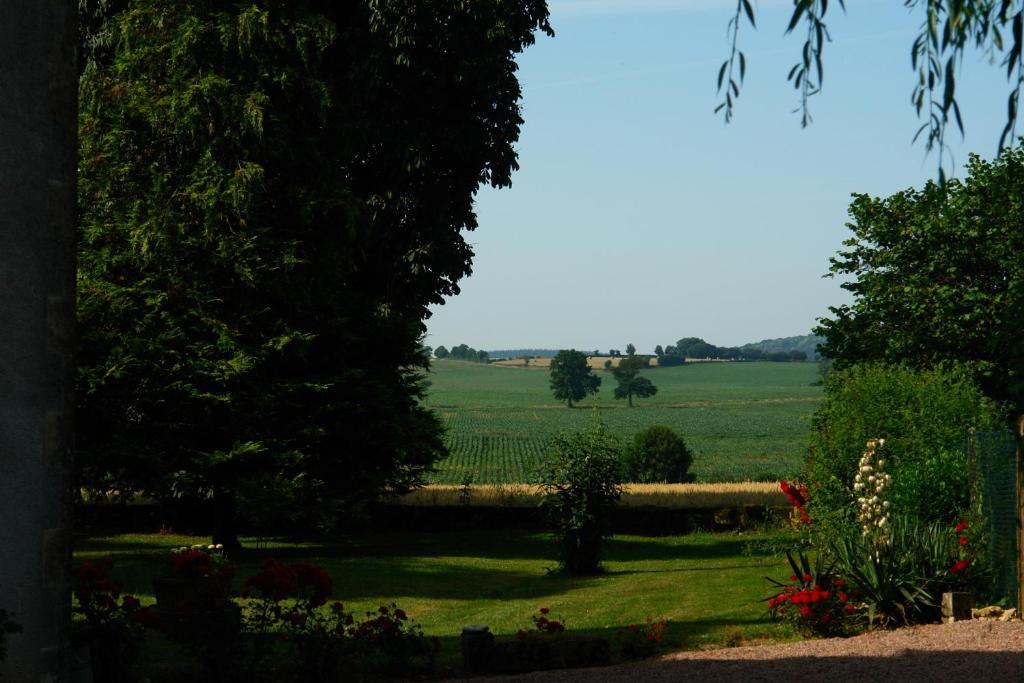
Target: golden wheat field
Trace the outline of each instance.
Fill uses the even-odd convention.
[[[784,506],[787,502],[776,482],[736,482],[732,483],[646,484],[627,484],[618,505],[624,507],[650,506],[670,509],[707,509],[736,507],[745,505]],[[527,484],[479,484],[464,486],[445,484],[432,484],[395,499],[398,504],[414,506],[453,506],[462,505],[488,507],[535,507],[541,502],[542,492],[539,486]]]

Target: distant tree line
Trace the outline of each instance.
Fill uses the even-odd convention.
[[[461,344],[448,349],[440,345],[434,352],[434,356],[439,359],[449,359],[485,363],[490,362],[490,357],[488,351],[474,349],[465,344]]]
[[[489,358],[496,360],[522,358],[550,358],[555,356],[559,350],[551,349],[539,349],[525,348],[523,349],[493,350],[488,352]]]
[[[699,337],[681,338],[676,343],[663,347],[659,345],[654,349],[660,366],[682,365],[686,358],[725,360],[789,362],[798,361],[806,361],[808,356],[805,351],[799,350],[766,352],[749,346],[741,347],[719,347],[709,343]]]

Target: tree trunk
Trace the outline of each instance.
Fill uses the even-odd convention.
[[[0,679],[15,681],[64,681],[69,679],[70,627],[70,549],[74,397],[73,388],[75,274],[74,260],[77,102],[76,35],[76,0],[1,0],[0,5],[0,157],[0,305],[0,571],[0,607],[12,612],[24,631],[9,637],[7,659],[0,664]]]
[[[632,408],[633,407],[632,398],[632,394],[630,393],[631,394],[627,394],[628,403],[628,407]]]
[[[237,505],[233,493],[216,492],[212,501],[214,520],[214,526],[212,534],[212,544],[222,544],[227,551],[237,550],[242,547],[237,534]]]

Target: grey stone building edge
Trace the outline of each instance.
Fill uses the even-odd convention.
[[[0,5],[0,291],[0,606],[14,612],[24,631],[9,638],[8,658],[0,667],[3,681],[66,681],[68,668],[70,536],[73,432],[73,373],[75,285],[74,250],[77,105],[76,32],[76,0],[1,0]]]

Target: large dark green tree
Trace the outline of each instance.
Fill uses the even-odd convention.
[[[850,207],[852,237],[844,243],[846,248],[832,259],[831,274],[847,279],[841,286],[853,294],[853,303],[831,308],[831,317],[823,319],[815,332],[827,338],[820,350],[840,369],[864,361],[887,361],[927,367],[949,362],[966,362],[989,397],[1007,401],[1024,411],[1024,234],[1024,147],[1005,151],[991,163],[973,155],[967,167],[967,178],[945,184],[929,183],[921,190],[906,190],[882,199],[858,194]]]
[[[556,399],[566,401],[567,407],[572,407],[574,403],[599,390],[601,379],[592,373],[587,361],[587,357],[584,353],[574,350],[562,350],[552,359],[550,367],[550,386]]]
[[[428,306],[458,292],[458,281],[470,272],[472,252],[463,235],[477,226],[472,197],[482,183],[506,187],[517,165],[514,147],[521,123],[515,56],[548,26],[544,0],[386,0],[350,2],[271,0],[124,1],[117,5],[86,2],[85,69],[81,79],[79,444],[82,481],[91,488],[210,498],[223,521],[231,521],[239,490],[279,490],[299,508],[333,515],[335,509],[415,485],[443,452],[440,421],[420,404],[426,358],[419,347]]]

